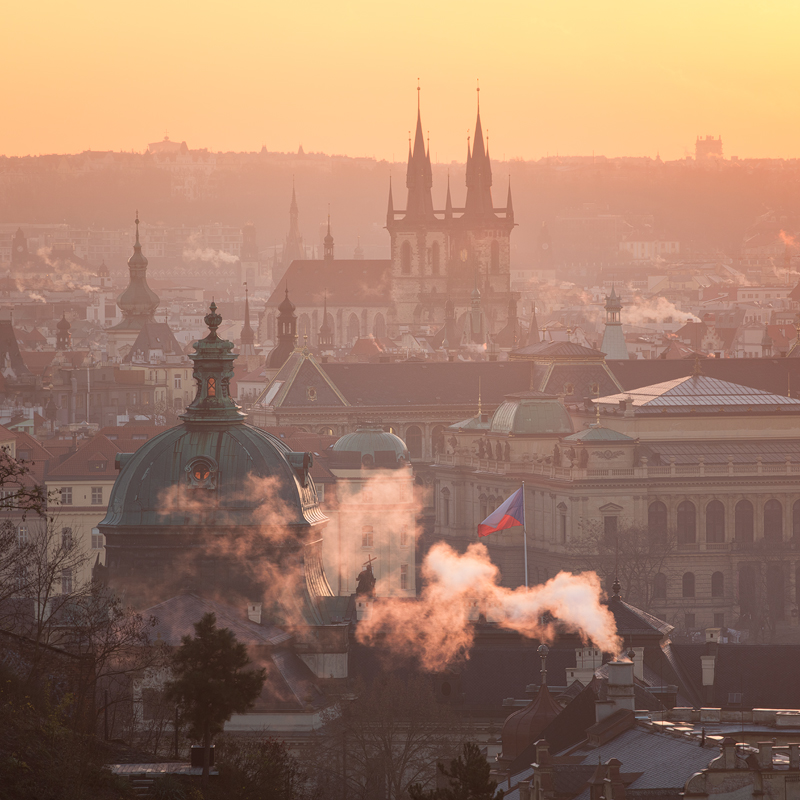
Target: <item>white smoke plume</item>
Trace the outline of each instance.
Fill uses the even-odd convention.
[[[440,542],[433,546],[423,562],[422,573],[427,583],[416,603],[383,598],[375,600],[370,618],[360,621],[356,634],[358,641],[368,645],[380,642],[399,656],[414,654],[424,669],[438,671],[461,659],[467,658],[475,635],[470,619],[481,613],[503,627],[546,641],[554,639],[557,625],[576,632],[585,640],[590,640],[604,651],[614,653],[619,652],[620,644],[612,614],[601,602],[601,583],[595,573],[571,574],[562,572],[543,585],[512,590],[498,585],[499,570],[491,561],[486,547],[479,543],[472,543],[462,556],[444,543]],[[558,623],[542,621],[546,611],[551,613]]]
[[[644,300],[639,300],[623,307],[621,316],[623,324],[640,325],[670,322],[675,322],[683,324],[690,321],[700,321],[694,314],[680,310],[671,302],[661,295]]]
[[[226,252],[207,247],[202,249],[198,247],[193,250],[189,248],[184,248],[182,255],[183,261],[187,262],[194,261],[201,261],[213,263],[217,268],[223,263],[235,263],[239,260],[236,256]]]

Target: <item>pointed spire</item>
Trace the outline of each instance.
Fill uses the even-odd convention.
[[[394,221],[394,207],[393,202],[392,183],[392,179],[390,174],[389,188],[389,192],[387,212],[387,228],[391,227]]]
[[[480,89],[478,86],[478,105],[474,139],[471,154],[468,141],[468,155],[466,175],[467,191],[464,216],[473,220],[494,217],[493,204],[491,194],[492,177],[490,159],[484,142],[479,102],[479,93]]]
[[[324,239],[324,261],[334,261],[334,239],[331,233],[330,214],[330,204],[329,207],[327,221],[327,233]]]
[[[447,189],[445,209],[445,217],[447,220],[451,220],[453,216],[453,209],[451,197],[450,184],[450,175],[448,169],[447,184]]]
[[[511,184],[511,179],[509,174],[508,181],[507,203],[506,208],[506,218],[513,222],[514,220],[514,214],[512,197]]]
[[[421,110],[419,104],[419,86],[418,89],[418,112],[413,147],[409,136],[409,152],[406,181],[408,195],[405,218],[416,221],[428,220],[434,218],[431,190],[432,186],[432,170],[430,162],[429,143],[427,149],[421,121]]]
[[[254,355],[254,351],[255,335],[250,324],[249,299],[248,286],[246,280],[244,284],[246,293],[244,315],[244,322],[240,338],[241,349],[242,355]]]

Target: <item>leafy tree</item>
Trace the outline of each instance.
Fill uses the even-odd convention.
[[[252,706],[262,689],[266,679],[265,669],[246,670],[251,663],[245,645],[237,641],[233,632],[226,628],[217,628],[215,614],[207,612],[195,626],[195,637],[185,636],[173,659],[174,679],[167,684],[166,698],[176,701],[182,707],[183,717],[190,725],[190,737],[202,741],[204,748],[203,785],[208,784],[211,739],[223,730],[224,724],[235,713],[243,713]]]
[[[420,784],[411,785],[409,792],[410,800],[490,800],[494,798],[501,800],[505,793],[501,790],[497,793],[497,782],[490,779],[490,765],[475,742],[466,742],[463,746],[462,754],[451,761],[449,771],[440,763],[438,767],[440,773],[449,779],[449,787],[425,791]]]

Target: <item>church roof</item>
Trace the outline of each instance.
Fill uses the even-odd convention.
[[[296,260],[291,263],[284,277],[285,284],[290,288],[293,302],[299,308],[322,308],[326,292],[329,308],[341,307],[390,306],[391,260],[351,259],[336,259],[332,261],[316,260]],[[284,298],[284,283],[275,289],[267,302],[267,308],[276,309]]]
[[[684,413],[690,411],[697,413],[717,413],[721,410],[732,411],[758,410],[762,412],[779,409],[787,411],[800,411],[800,399],[783,396],[703,375],[693,375],[594,399],[597,404],[618,406],[622,402],[629,403],[637,413]]]

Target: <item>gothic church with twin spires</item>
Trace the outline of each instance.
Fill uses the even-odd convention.
[[[491,162],[478,107],[474,138],[467,148],[466,194],[463,206],[454,206],[448,178],[444,208],[435,208],[433,200],[433,177],[429,146],[425,145],[419,103],[415,135],[409,142],[405,208],[397,208],[390,182],[386,226],[392,243],[390,260],[335,259],[330,225],[323,260],[294,259],[266,305],[266,335],[276,339],[278,311],[287,287],[297,311],[297,336],[317,347],[320,328],[326,323],[335,346],[350,346],[359,336],[394,337],[407,330],[414,334],[428,333],[443,325],[450,308],[461,329],[474,334],[475,323],[469,324],[480,305],[482,343],[508,325],[515,313],[516,294],[510,290],[510,236],[515,225],[510,185],[504,207],[494,207]],[[293,211],[296,217],[296,201],[293,193]]]

